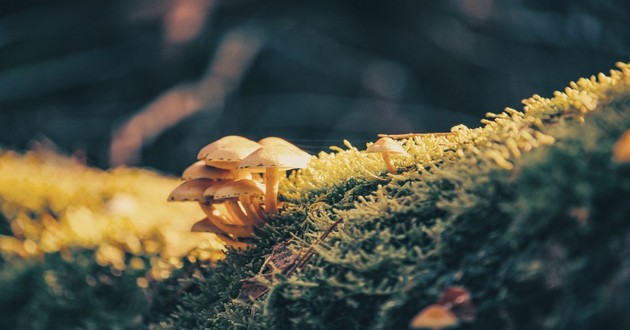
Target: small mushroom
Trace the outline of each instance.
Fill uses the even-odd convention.
[[[627,129],[621,136],[617,141],[613,147],[613,160],[617,163],[626,163],[630,162],[630,129]]]
[[[263,195],[264,186],[248,179],[240,179],[235,181],[226,181],[208,188],[204,193],[204,197],[215,202],[224,204],[228,212],[236,222],[235,224],[242,225],[262,224],[263,222],[257,211],[250,205],[252,204],[251,197]],[[259,208],[259,204],[255,205]]]
[[[214,192],[214,199],[218,201],[222,200],[226,201],[230,201],[238,207],[248,219],[250,223],[252,222],[256,225],[260,225],[264,222],[262,213],[260,213],[260,203],[258,202],[258,198],[264,195],[265,187],[264,185],[248,179],[239,179],[219,186]]]
[[[226,207],[224,203],[206,202],[204,203],[199,203],[201,208],[211,222],[218,228],[225,233],[238,238],[241,237],[253,237],[253,226],[247,225],[235,224],[231,217],[232,216]]]
[[[382,137],[367,148],[364,152],[371,153],[381,153],[382,157],[389,172],[393,174],[397,172],[391,160],[391,154],[397,154],[406,156],[410,156],[396,141],[388,137]]]
[[[202,219],[202,220],[195,222],[191,228],[190,232],[207,232],[217,234],[225,234],[223,235],[227,234],[219,228],[211,221],[207,218]]]
[[[240,161],[253,152],[261,147],[258,143],[241,136],[232,135],[224,137],[203,147],[198,154],[198,159],[203,160],[206,165],[229,170],[233,172],[234,178],[249,178],[249,173],[246,171],[239,171],[238,166]]]
[[[195,201],[202,202],[205,200],[203,196],[204,191],[209,187],[215,183],[215,181],[208,179],[194,179],[192,180],[186,181],[181,184],[172,191],[167,200],[170,201]]]
[[[207,232],[215,234],[225,245],[238,249],[244,250],[250,247],[250,245],[246,243],[235,240],[229,237],[227,233],[224,232],[219,228],[211,221],[207,217],[193,224],[190,232]]]
[[[201,160],[194,163],[184,170],[181,176],[182,180],[205,179],[218,180],[228,180],[233,179],[233,175],[231,171],[214,167],[207,166],[203,160]]]
[[[457,317],[442,305],[435,304],[427,307],[418,313],[410,322],[410,328],[415,329],[429,329],[438,330],[458,326],[459,324]]]
[[[264,180],[266,188],[265,195],[265,213],[274,214],[278,212],[277,196],[280,177],[280,172],[298,168],[306,168],[311,158],[309,154],[296,147],[292,148],[286,146],[275,144],[268,144],[255,151],[240,162],[239,168],[248,169],[254,171],[264,171]]]
[[[262,146],[271,146],[273,145],[286,147],[293,150],[302,151],[300,148],[291,143],[284,139],[277,137],[267,137],[258,141],[258,143]]]

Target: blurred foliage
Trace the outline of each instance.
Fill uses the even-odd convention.
[[[45,149],[21,154],[9,151],[0,151],[0,292],[1,328],[102,328],[102,324],[139,325],[142,321],[142,314],[150,305],[147,300],[155,300],[147,288],[154,282],[169,278],[173,272],[180,273],[185,264],[196,263],[207,265],[223,256],[222,246],[211,234],[189,233],[190,225],[203,216],[195,205],[167,204],[166,197],[178,181],[146,170],[125,168],[103,171],[87,167],[74,158],[64,157]]]
[[[627,328],[630,324],[625,308],[630,302],[629,228],[630,167],[612,161],[612,145],[630,125],[630,65],[619,64],[620,70],[571,83],[568,88],[548,99],[536,95],[524,101],[523,112],[508,108],[500,114],[488,113],[482,128],[453,127],[450,137],[419,136],[403,142],[412,157],[398,160],[399,174],[390,175],[376,157],[351,147],[322,155],[281,184],[281,195],[289,202],[287,208],[258,235],[255,249],[232,252],[213,269],[202,270],[204,274],[179,302],[179,306],[153,327],[175,329],[405,329],[416,312],[436,301],[445,286],[462,285],[469,289],[479,314],[475,322],[461,326],[467,329],[558,329]],[[290,272],[278,268],[271,277],[262,272],[275,244],[285,242],[298,257],[314,251],[313,258],[303,267]],[[267,294],[246,299],[238,296],[245,279],[268,287]],[[321,234],[332,229],[330,235],[324,240]]]
[[[108,150],[114,130],[172,88],[188,84],[197,85],[219,57],[223,39],[233,31],[248,26],[260,33],[263,45],[223,103],[204,103],[201,110],[145,143],[141,164],[175,173],[189,162],[203,144],[229,134],[240,134],[255,139],[278,134],[315,153],[345,138],[357,145],[372,138],[375,133],[405,133],[409,131],[441,131],[461,122],[472,126],[483,113],[507,106],[517,107],[520,100],[536,92],[558,90],[571,79],[607,69],[616,61],[630,61],[630,2],[625,0],[525,1],[469,0],[420,1],[344,0],[299,1],[213,0],[92,0],[88,1],[66,0],[3,1],[0,12],[0,145],[23,150],[32,138],[46,135],[65,150],[84,149],[91,163],[105,168],[109,162]],[[215,86],[202,86],[210,94],[223,88]]]

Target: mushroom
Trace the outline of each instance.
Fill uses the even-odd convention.
[[[254,223],[261,224],[262,220],[258,215],[256,211],[249,206],[252,204],[250,197],[258,195],[263,195],[264,186],[260,187],[258,183],[248,179],[241,179],[234,181],[228,181],[209,187],[204,193],[204,197],[219,203],[223,202],[228,212],[239,225],[250,225]]]
[[[457,317],[460,321],[467,322],[473,322],[475,319],[476,310],[471,301],[470,294],[466,288],[459,286],[452,286],[454,287],[449,287],[444,290],[440,299],[437,304],[441,305],[451,310]]]
[[[190,230],[192,232],[207,232],[217,234],[225,234],[223,235],[227,234],[219,228],[211,221],[207,218],[205,218],[201,220],[194,223]]]
[[[267,137],[258,141],[258,143],[262,146],[272,146],[270,145],[282,146],[295,150],[302,151],[300,148],[291,143],[284,139],[277,137]]]
[[[210,202],[200,203],[201,208],[211,222],[224,233],[236,237],[249,237],[253,236],[253,226],[249,225],[237,224],[234,223],[233,217],[226,207],[225,203],[217,203],[212,201]]]
[[[205,201],[203,194],[205,190],[216,182],[210,179],[193,179],[182,183],[171,192],[167,200],[170,201],[197,201],[201,203]]]
[[[411,320],[410,325],[411,328],[416,329],[428,328],[429,329],[438,330],[456,326],[459,324],[457,317],[442,305],[435,304],[427,307],[421,311]]]
[[[218,186],[214,193],[214,200],[218,201],[222,200],[232,204],[234,208],[238,208],[246,216],[248,221],[256,225],[260,225],[264,222],[262,213],[260,213],[260,204],[258,201],[258,197],[263,196],[265,189],[264,185],[248,179],[240,179]]]
[[[206,165],[229,170],[232,171],[235,178],[248,178],[249,174],[247,172],[239,171],[238,165],[241,160],[253,152],[261,147],[258,143],[241,136],[232,135],[224,137],[203,147],[199,152],[197,158],[204,161]]]
[[[241,161],[239,168],[245,168],[254,171],[264,171],[264,181],[266,186],[265,197],[265,212],[269,214],[273,214],[278,212],[277,200],[278,188],[280,177],[280,171],[285,171],[296,168],[305,168],[311,159],[311,155],[294,146],[290,147],[283,145],[273,143],[264,145]]]
[[[226,215],[230,214],[225,206],[221,205],[215,205],[204,197],[204,193],[207,189],[221,183],[208,179],[194,179],[181,184],[168,196],[168,201],[197,201],[202,210],[211,221],[224,232],[234,235],[236,237],[251,237],[253,234],[253,229],[251,225],[235,225],[233,220]]]
[[[621,136],[614,145],[613,150],[613,160],[617,163],[626,163],[630,162],[630,129],[627,129]]]
[[[194,163],[185,169],[182,174],[181,178],[184,180],[200,179],[200,178],[216,180],[226,180],[233,179],[233,175],[231,171],[214,167],[207,166],[203,160],[201,160]]]
[[[225,245],[238,249],[246,249],[250,247],[250,245],[246,243],[237,241],[229,237],[228,234],[223,231],[219,228],[211,221],[207,217],[193,224],[190,232],[207,232],[215,234]]]
[[[382,157],[389,172],[396,175],[396,169],[392,163],[391,158],[391,154],[398,154],[406,156],[410,155],[403,149],[401,145],[394,140],[388,137],[382,137],[367,148],[364,152],[371,153],[381,153]]]

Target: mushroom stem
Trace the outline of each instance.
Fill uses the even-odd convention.
[[[276,167],[268,167],[265,172],[264,181],[266,185],[265,198],[265,212],[268,214],[274,214],[278,212],[277,198],[278,192],[279,183],[280,175],[280,170]]]
[[[207,203],[199,202],[201,208],[211,222],[218,228],[224,232],[232,235],[236,237],[251,237],[253,234],[253,226],[241,225],[228,224],[229,221],[224,214],[223,214],[212,205]]]
[[[252,175],[250,171],[246,170],[236,169],[231,170],[234,180],[241,179],[252,179]]]
[[[243,206],[248,217],[253,223],[254,225],[258,226],[262,224],[263,222],[252,202],[254,196],[242,195],[240,196],[239,197],[239,201]]]
[[[251,220],[247,214],[243,210],[236,200],[226,200],[225,203],[227,211],[231,214],[234,221],[236,225],[251,225]]]
[[[251,204],[254,209],[254,210],[257,215],[259,217],[264,224],[264,214],[261,205],[261,201],[258,197],[254,196],[252,196],[251,200]]]
[[[396,168],[394,166],[391,160],[390,153],[388,152],[383,152],[382,155],[382,157],[389,172],[393,174],[396,174],[397,172]]]

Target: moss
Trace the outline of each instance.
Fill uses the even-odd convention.
[[[282,197],[296,205],[283,211],[260,235],[257,248],[247,256],[260,259],[243,259],[243,253],[233,253],[196,284],[202,292],[182,298],[179,307],[162,325],[167,328],[328,329],[404,329],[415,313],[435,301],[444,287],[462,284],[470,290],[479,313],[476,322],[462,326],[471,329],[513,328],[582,329],[629,324],[622,307],[629,303],[626,252],[630,249],[627,200],[630,196],[628,166],[611,163],[611,146],[624,129],[630,127],[630,71],[622,64],[621,71],[611,72],[612,78],[582,79],[550,100],[536,96],[525,101],[524,112],[508,109],[499,115],[489,114],[482,128],[454,127],[452,136],[418,137],[403,142],[413,158],[398,161],[400,173],[386,176],[383,163],[349,145],[347,149],[335,148],[336,153],[320,155],[307,170],[296,173],[282,184]],[[305,267],[289,275],[278,270],[270,283],[268,293],[254,301],[236,300],[240,281],[257,273],[263,260],[276,242],[287,242],[295,253],[315,252]],[[318,238],[335,223],[339,223],[323,241]]]

